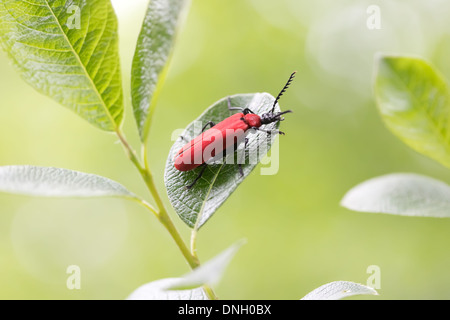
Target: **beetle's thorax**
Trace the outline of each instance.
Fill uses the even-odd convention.
[[[262,125],[261,118],[259,115],[251,113],[244,115],[244,122],[251,127],[255,127],[259,128]]]

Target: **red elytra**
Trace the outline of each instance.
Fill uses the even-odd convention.
[[[174,157],[174,165],[177,170],[182,171],[190,171],[205,163],[215,156],[217,152],[228,150],[237,143],[243,140],[247,131],[251,128],[259,128],[261,125],[261,117],[256,114],[252,114],[236,113],[215,125],[183,146]],[[211,152],[205,152],[205,149],[210,146]]]
[[[270,133],[276,133],[285,134],[279,130],[271,131],[267,131],[260,128],[262,125],[282,121],[282,115],[293,111],[289,110],[282,112],[274,113],[275,107],[280,98],[292,82],[296,72],[293,72],[288,81],[277,97],[270,112],[265,113],[260,116],[256,114],[248,108],[231,107],[231,101],[228,97],[228,110],[238,110],[242,111],[231,116],[216,124],[183,146],[174,157],[174,167],[180,171],[190,171],[200,166],[204,166],[202,170],[192,184],[186,187],[189,189],[200,179],[206,167],[206,163],[216,155],[230,149],[243,141],[248,130],[252,129]],[[241,176],[243,176],[241,164],[239,165]],[[204,152],[209,150],[211,152]]]

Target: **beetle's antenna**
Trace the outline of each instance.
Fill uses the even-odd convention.
[[[281,97],[285,92],[288,88],[292,82],[295,76],[296,72],[296,71],[290,75],[289,79],[286,84],[278,95],[274,102],[273,107],[271,111],[271,113],[273,113],[276,105]]]

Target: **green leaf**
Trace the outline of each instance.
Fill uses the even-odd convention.
[[[383,119],[389,129],[405,143],[413,149],[437,161],[450,168],[450,107],[449,90],[446,79],[424,60],[417,58],[384,56],[379,59],[375,83],[375,92],[377,103]]]
[[[170,290],[164,289],[170,286],[180,280],[179,278],[167,278],[151,282],[141,286],[134,291],[128,296],[127,300],[208,300],[207,296],[202,288],[198,288],[190,290]]]
[[[114,197],[137,198],[136,196],[120,184],[107,178],[96,175],[65,169],[46,167],[24,166],[4,166],[0,168],[0,192],[33,196],[48,197]]]
[[[146,140],[151,119],[151,114],[166,76],[176,37],[182,21],[188,10],[189,0],[151,0],[148,7],[138,39],[135,54],[133,59],[131,85],[132,99],[134,114],[142,141]]]
[[[204,263],[199,267],[175,281],[174,281],[164,289],[169,290],[181,290],[192,289],[207,285],[213,286],[218,284],[230,262],[240,248],[246,241],[239,241],[212,259]]]
[[[391,214],[409,216],[436,217],[450,217],[450,186],[445,183],[432,178],[416,174],[408,173],[395,173],[371,179],[360,184],[351,189],[344,197],[341,202],[342,206],[354,211]]]
[[[121,123],[123,116],[123,103],[118,49],[117,20],[109,0],[81,0],[77,1],[55,0],[31,0],[27,1],[15,0],[1,0],[0,5],[0,41],[24,80],[37,90],[69,108],[98,128],[108,131],[114,131]]]
[[[367,286],[366,286],[352,282],[342,281],[336,281],[324,285],[316,289],[308,294],[300,300],[339,300],[348,297],[356,295],[378,295],[377,291]]]
[[[186,186],[190,185],[198,175],[201,168],[185,172],[177,171],[174,166],[173,157],[188,141],[199,134],[203,126],[209,121],[217,123],[232,115],[227,107],[227,97],[215,103],[186,128],[182,135],[184,139],[180,137],[174,144],[171,149],[166,163],[165,176],[165,184],[172,206],[183,221],[192,228],[200,228],[228,198],[239,185],[251,172],[268,151],[277,136],[272,134],[269,139],[267,133],[259,132],[251,133],[247,136],[249,140],[247,149],[254,152],[245,152],[245,162],[242,166],[244,175],[242,178],[235,158],[234,164],[220,163],[208,165],[201,179],[191,189],[187,190]],[[272,95],[265,93],[258,93],[254,94],[242,94],[231,96],[232,107],[247,107],[257,114],[261,115],[271,109],[275,99]],[[279,122],[263,126],[267,130],[273,130],[279,127]],[[240,143],[242,151],[244,143]],[[278,104],[276,111],[279,111]],[[243,152],[236,152],[237,155]]]

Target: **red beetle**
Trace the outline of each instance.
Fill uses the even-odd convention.
[[[280,131],[267,131],[260,128],[263,125],[281,121],[283,120],[282,115],[293,111],[289,110],[282,112],[274,113],[275,107],[280,98],[292,82],[296,72],[293,72],[288,81],[277,97],[270,112],[265,113],[260,116],[256,114],[247,108],[231,107],[231,101],[228,97],[228,110],[241,110],[242,112],[233,115],[216,124],[210,121],[203,128],[201,134],[183,146],[177,153],[174,158],[174,165],[177,170],[182,171],[189,171],[203,165],[203,167],[196,179],[190,185],[185,188],[191,189],[201,177],[205,171],[207,163],[223,152],[232,148],[236,149],[237,145],[243,141],[247,144],[246,134],[249,129],[257,130],[269,133],[279,133],[285,135]],[[241,176],[243,176],[241,164],[239,165]],[[204,131],[208,125],[211,129]]]

